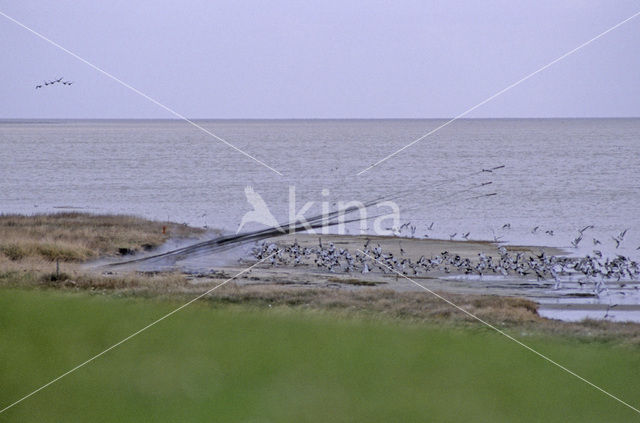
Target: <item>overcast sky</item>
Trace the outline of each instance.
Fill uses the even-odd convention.
[[[0,0],[0,10],[183,115],[194,118],[414,118],[453,117],[640,10],[639,1],[341,1],[76,1]],[[0,46],[2,53],[0,96],[0,118],[173,118],[171,114],[0,15]],[[471,113],[468,117],[541,117],[640,116],[640,16]],[[70,87],[58,85],[35,90],[35,84],[61,76],[76,83]]]

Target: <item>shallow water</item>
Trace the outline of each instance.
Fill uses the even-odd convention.
[[[253,186],[279,221],[288,221],[289,186],[296,186],[297,211],[306,200],[316,201],[308,213],[320,212],[321,201],[365,200],[407,189],[419,191],[397,200],[403,220],[415,222],[418,235],[447,238],[452,234],[470,232],[470,239],[490,239],[497,235],[505,242],[568,246],[579,228],[593,224],[596,228],[587,231],[581,246],[593,247],[592,237],[601,240],[600,250],[630,254],[640,245],[640,220],[637,216],[640,193],[640,119],[511,119],[503,120],[459,120],[359,177],[356,173],[443,122],[438,120],[203,121],[198,123],[285,174],[281,177],[186,123],[177,121],[4,121],[0,123],[0,207],[3,213],[27,213],[69,210],[126,213],[236,231],[242,215],[251,209],[244,196],[244,186]],[[478,193],[497,192],[497,196],[473,200],[449,196],[477,181],[493,181],[487,189]],[[462,175],[500,164],[506,165],[506,169],[455,182]],[[611,237],[630,227],[618,252]],[[442,186],[432,186],[439,180],[450,181]],[[330,189],[327,197],[321,194],[322,187]],[[545,230],[554,230],[554,236],[545,234]],[[435,221],[432,232],[425,228]],[[512,229],[500,229],[509,222]]]
[[[498,239],[509,244],[557,245],[577,254],[590,254],[595,247],[606,255],[622,254],[638,259],[640,243],[640,119],[494,119],[490,120],[459,120],[360,176],[356,173],[438,126],[443,120],[359,120],[201,121],[197,123],[283,173],[282,177],[188,124],[178,121],[0,121],[0,213],[34,213],[76,210],[97,213],[128,213],[155,219],[165,219],[235,232],[244,214],[252,209],[245,197],[245,186],[253,186],[279,221],[288,221],[290,188],[295,187],[297,211],[308,201],[315,201],[306,215],[321,214],[321,202],[364,201],[406,190],[411,191],[396,200],[400,208],[402,223],[410,221],[416,226],[415,236],[447,239],[470,231],[469,239]],[[491,180],[492,184],[477,191],[455,194],[471,185]],[[570,246],[579,229],[590,225],[577,249]],[[505,169],[468,177],[472,172],[504,164]],[[613,238],[627,228],[626,234],[618,249]],[[496,196],[474,199],[468,197],[494,191]],[[250,224],[244,229],[258,229],[258,224]],[[594,246],[594,238],[602,243]]]

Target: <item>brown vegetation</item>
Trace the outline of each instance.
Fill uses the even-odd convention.
[[[58,214],[25,216],[19,215],[0,215],[0,285],[23,286],[62,286],[95,289],[111,289],[132,287],[147,284],[161,286],[166,284],[165,278],[172,281],[183,277],[174,275],[164,275],[153,278],[142,278],[136,275],[128,275],[115,278],[86,271],[81,267],[82,263],[101,257],[112,257],[154,249],[170,238],[186,238],[202,234],[204,230],[168,222],[156,222],[132,216],[118,215],[97,215],[78,213],[60,213]]]
[[[32,259],[50,261],[59,260],[65,262],[82,262],[95,258],[152,249],[160,245],[170,237],[187,237],[202,233],[203,230],[173,223],[151,221],[136,217],[121,215],[97,215],[77,213],[61,213],[57,214],[28,216],[14,215],[0,215],[0,255],[12,261],[19,261]]]
[[[125,272],[91,271],[83,267],[83,262],[105,256],[115,256],[156,247],[170,237],[188,237],[202,234],[202,230],[165,222],[154,222],[130,216],[103,216],[71,213],[52,215],[22,216],[0,215],[0,286],[35,287],[106,292],[128,295],[165,297],[182,300],[190,299],[224,282],[227,276],[192,277],[178,272]],[[484,328],[473,318],[432,295],[420,292],[399,292],[375,286],[379,283],[344,277],[329,277],[325,285],[290,284],[294,280],[284,280],[256,274],[252,276],[243,275],[244,283],[233,281],[211,292],[206,298],[212,305],[237,304],[259,307],[279,307],[296,308],[349,315],[355,313],[368,316],[373,319],[388,318],[448,325],[471,325]],[[640,325],[597,321],[567,323],[541,318],[537,313],[537,304],[528,300],[496,296],[451,294],[442,295],[464,309],[500,329],[506,329],[517,337],[532,334],[555,334],[577,338],[621,341],[640,344]],[[60,270],[56,269],[56,261],[60,261]]]
[[[308,288],[266,285],[239,286],[232,283],[212,292],[207,298],[213,304],[247,304],[259,307],[289,307],[350,315],[354,314],[365,315],[373,319],[397,319],[441,325],[445,327],[460,325],[492,330],[475,319],[440,299],[427,293],[407,292],[368,288],[353,290],[322,288]],[[465,310],[497,328],[517,338],[545,335],[555,335],[579,340],[624,343],[640,345],[640,324],[589,320],[574,323],[545,319],[537,314],[537,303],[525,299],[493,296],[463,295],[444,293],[442,295]]]

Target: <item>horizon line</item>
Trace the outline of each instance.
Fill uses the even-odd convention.
[[[193,117],[189,120],[207,121],[249,121],[253,120],[258,121],[292,121],[299,120],[301,121],[316,120],[320,121],[325,120],[445,120],[451,118],[445,117],[230,117],[223,118],[219,117]],[[183,120],[176,118],[144,117],[133,117],[131,118],[123,117],[31,117],[0,117],[0,121],[37,121],[46,120],[69,121],[118,121],[173,121],[180,122]],[[466,121],[475,120],[539,120],[544,119],[551,120],[608,119],[640,119],[640,116],[531,116],[505,117],[477,117],[463,118],[457,119]]]

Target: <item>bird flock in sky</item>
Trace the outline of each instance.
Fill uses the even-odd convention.
[[[42,86],[52,86],[56,84],[61,84],[67,86],[71,86],[73,83],[73,81],[64,81],[62,76],[60,78],[50,81],[46,81],[45,80],[43,84],[37,84],[34,89],[40,89],[44,87]]]

